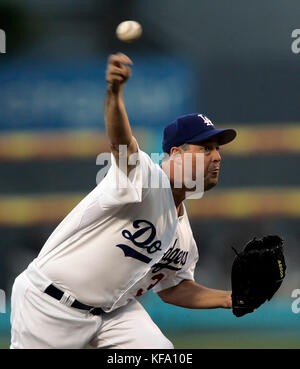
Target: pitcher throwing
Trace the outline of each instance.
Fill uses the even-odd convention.
[[[167,303],[193,309],[232,308],[231,291],[214,290],[198,284],[194,281],[194,271],[198,256],[197,248],[190,226],[186,209],[183,203],[187,193],[185,184],[174,186],[178,159],[189,153],[192,160],[192,176],[197,177],[196,153],[204,154],[203,171],[204,192],[218,184],[221,159],[219,145],[227,144],[235,138],[236,132],[231,129],[218,130],[208,118],[201,114],[188,114],[180,117],[165,127],[162,149],[168,155],[169,171],[154,163],[146,153],[141,150],[131,131],[123,100],[123,89],[130,76],[131,59],[120,53],[109,57],[106,75],[107,87],[105,117],[106,128],[112,155],[112,164],[105,178],[67,215],[50,236],[39,254],[15,280],[12,293],[11,330],[11,348],[83,348],[89,345],[97,348],[130,349],[144,348],[153,349],[173,348],[172,344],[161,332],[138,301],[139,296],[152,289]],[[160,178],[160,188],[149,185],[150,177]],[[118,186],[121,180],[127,186]]]

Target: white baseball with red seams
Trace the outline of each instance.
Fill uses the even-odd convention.
[[[123,22],[119,24],[116,30],[116,34],[118,38],[122,41],[127,42],[132,42],[136,40],[141,36],[142,32],[142,26],[137,22],[132,20],[128,20]]]

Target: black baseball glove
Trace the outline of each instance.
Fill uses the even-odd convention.
[[[255,310],[267,300],[270,300],[275,293],[279,288],[285,276],[286,266],[283,251],[283,240],[278,236],[270,235],[257,240],[256,238],[247,243],[242,252],[239,253],[234,249],[236,256],[233,262],[231,274],[232,292],[232,305],[233,313],[236,317],[240,317]]]

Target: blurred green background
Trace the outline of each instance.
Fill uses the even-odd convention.
[[[179,115],[195,112],[205,113],[218,127],[233,127],[239,132],[236,141],[221,151],[223,159],[219,185],[200,200],[187,201],[192,227],[199,251],[199,260],[195,273],[196,281],[211,288],[230,289],[230,269],[233,258],[232,246],[238,248],[254,236],[277,233],[284,238],[286,246],[287,276],[280,290],[273,299],[253,314],[237,319],[227,310],[192,311],[166,305],[151,291],[141,300],[153,319],[178,348],[299,348],[300,336],[297,302],[291,292],[300,288],[299,253],[300,229],[300,165],[299,54],[292,52],[292,30],[300,28],[298,0],[259,2],[208,0],[183,2],[179,0],[151,1],[118,0],[57,1],[45,2],[34,0],[12,2],[0,0],[0,28],[6,32],[6,54],[0,54],[0,80],[1,84],[0,107],[0,289],[6,292],[6,314],[0,309],[0,347],[7,348],[9,340],[9,310],[11,289],[14,279],[37,254],[52,231],[74,205],[95,187],[100,166],[96,164],[97,155],[108,150],[104,127],[103,110],[105,87],[105,65],[108,54],[120,51],[128,54],[134,61],[133,75],[125,90],[126,105],[134,133],[142,149],[148,153],[161,152],[162,128]],[[141,39],[132,44],[121,43],[115,36],[115,27],[126,18],[140,21],[144,29]]]

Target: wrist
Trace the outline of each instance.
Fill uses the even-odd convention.
[[[117,84],[107,83],[107,87],[106,89],[108,94],[117,96],[121,96],[124,86],[123,84]]]
[[[232,296],[231,298],[232,292],[230,291],[226,291],[225,295],[223,296],[223,300],[222,307],[227,309],[231,309],[232,307]]]

